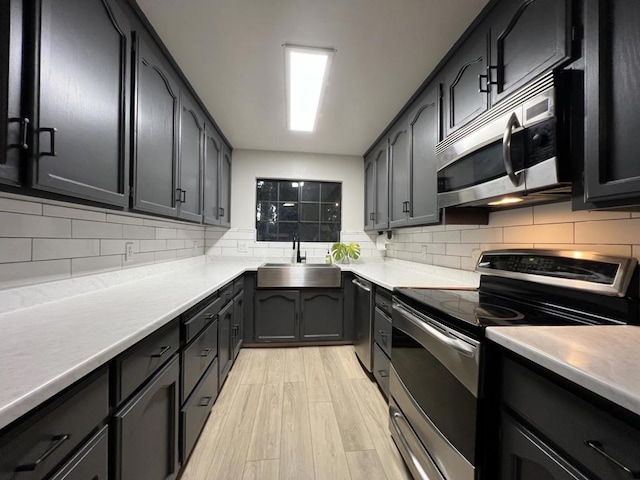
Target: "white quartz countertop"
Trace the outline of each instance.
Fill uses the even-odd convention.
[[[6,304],[0,311],[0,328],[3,338],[0,354],[0,428],[4,427],[108,361],[190,308],[245,271],[255,271],[263,260],[217,261],[203,258],[198,262],[158,274],[127,273],[105,274],[110,276],[60,282],[50,289],[47,285],[2,292],[0,301]],[[472,288],[477,286],[477,275],[472,272],[460,272],[452,269],[424,266],[414,267],[410,262],[391,261],[345,265],[342,269],[351,271],[388,289],[405,286]]]
[[[494,342],[619,405],[635,413],[640,415],[640,347],[640,326],[611,325],[607,326],[536,326],[488,327],[485,335]]]

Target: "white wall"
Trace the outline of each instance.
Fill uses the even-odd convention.
[[[363,158],[358,156],[327,155],[319,154],[244,150],[233,150],[232,174],[231,225],[232,229],[255,229],[256,178],[294,179],[342,182],[342,231],[362,231],[364,226],[364,181]]]

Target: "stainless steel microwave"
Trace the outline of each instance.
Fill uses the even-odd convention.
[[[499,207],[519,203],[538,203],[569,198],[571,191],[571,162],[580,147],[575,136],[582,130],[575,122],[581,116],[575,105],[581,105],[581,84],[573,72],[549,73],[523,88],[487,111],[468,125],[452,134],[436,146],[438,173],[438,203],[440,207],[461,206],[480,206]]]

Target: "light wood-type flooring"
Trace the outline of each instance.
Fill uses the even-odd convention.
[[[337,480],[342,479],[363,480],[401,480],[410,478],[389,433],[387,406],[376,385],[367,378],[357,360],[352,346],[242,349],[214,406],[200,438],[181,476],[181,480]]]

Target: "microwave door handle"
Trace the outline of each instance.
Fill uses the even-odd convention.
[[[462,355],[474,358],[477,349],[473,346],[456,338],[447,335],[439,331],[414,315],[410,311],[398,304],[394,304],[392,308],[396,310],[414,325],[421,330],[441,343],[455,350]]]
[[[506,172],[510,180],[515,187],[519,186],[522,180],[523,175],[522,172],[516,174],[513,169],[513,165],[511,155],[511,147],[512,133],[514,128],[518,128],[521,126],[517,117],[516,113],[512,113],[507,123],[503,137],[503,160]]]

